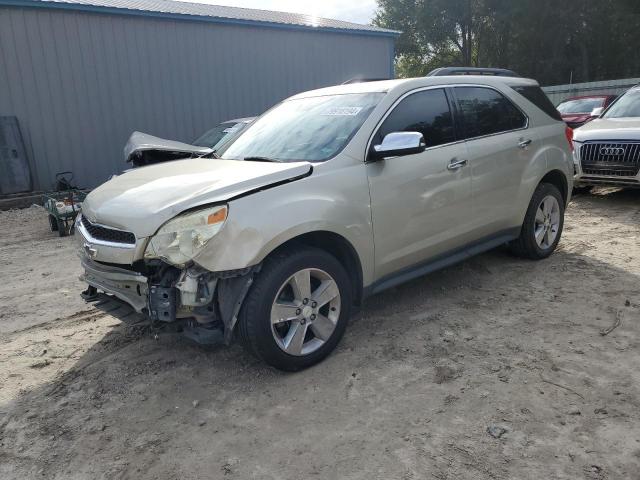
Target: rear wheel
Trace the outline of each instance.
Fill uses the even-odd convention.
[[[522,257],[538,260],[549,257],[556,248],[562,233],[564,221],[564,200],[558,188],[551,184],[543,183],[536,188],[529,205],[521,231],[520,237],[511,243],[511,248],[513,252]]]
[[[352,298],[350,282],[344,269],[335,258],[322,250],[311,248],[301,248],[276,254],[266,260],[261,271],[245,301],[240,314],[238,328],[241,341],[248,350],[267,363],[281,370],[292,371],[304,369],[321,361],[334,349],[342,336],[349,318]]]

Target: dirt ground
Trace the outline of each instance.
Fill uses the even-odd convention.
[[[61,239],[48,231],[45,215],[38,208],[0,213],[0,479],[13,479],[368,479],[640,479],[640,191],[601,190],[575,197],[569,210],[561,249],[550,259],[539,263],[517,260],[501,249],[371,298],[360,315],[354,318],[336,352],[322,364],[298,374],[284,374],[261,365],[237,346],[205,350],[176,335],[154,335],[144,327],[126,325],[80,301],[79,266],[71,237]]]

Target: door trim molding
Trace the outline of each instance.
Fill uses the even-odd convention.
[[[364,296],[365,298],[414,279],[455,264],[461,262],[479,254],[495,248],[519,237],[520,233],[521,227],[515,227],[498,233],[467,245],[442,254],[417,265],[402,269],[397,272],[390,274],[376,281],[364,289]]]

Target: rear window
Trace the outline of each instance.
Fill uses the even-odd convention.
[[[562,116],[539,86],[518,86],[512,88],[536,106],[545,113],[555,120],[562,121]]]

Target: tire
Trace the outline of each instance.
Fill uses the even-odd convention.
[[[269,365],[284,371],[298,371],[319,363],[334,350],[344,333],[351,313],[352,297],[351,283],[345,270],[335,258],[322,250],[308,247],[296,247],[268,257],[247,296],[241,309],[238,322],[238,338],[248,351]],[[309,289],[298,288],[298,278],[304,279],[309,271]],[[312,292],[303,306],[301,299],[307,295],[296,294],[296,290]],[[320,304],[337,292],[337,296],[326,303]],[[281,321],[288,317],[295,318],[290,321]],[[321,298],[318,292],[324,292]]]
[[[63,237],[67,236],[67,227],[66,223],[62,220],[58,219],[57,222],[57,229],[59,236],[59,237]]]
[[[54,215],[49,214],[48,218],[49,222],[50,231],[53,232],[59,231],[58,230],[58,221]]]
[[[550,256],[555,250],[562,234],[564,222],[564,200],[558,188],[552,184],[542,183],[536,189],[532,197],[526,213],[519,238],[510,243],[510,247],[513,253],[520,257],[527,258],[534,260],[541,260]],[[539,209],[544,209],[543,202],[550,201],[545,206],[551,205],[557,208],[558,219],[557,220],[557,226],[554,233],[553,225],[554,221],[550,221],[549,227],[544,226],[550,233],[549,237],[543,236],[542,244],[536,238],[536,232],[540,232],[540,225]],[[549,216],[555,218],[552,212]],[[550,199],[555,199],[555,206],[553,201]]]

